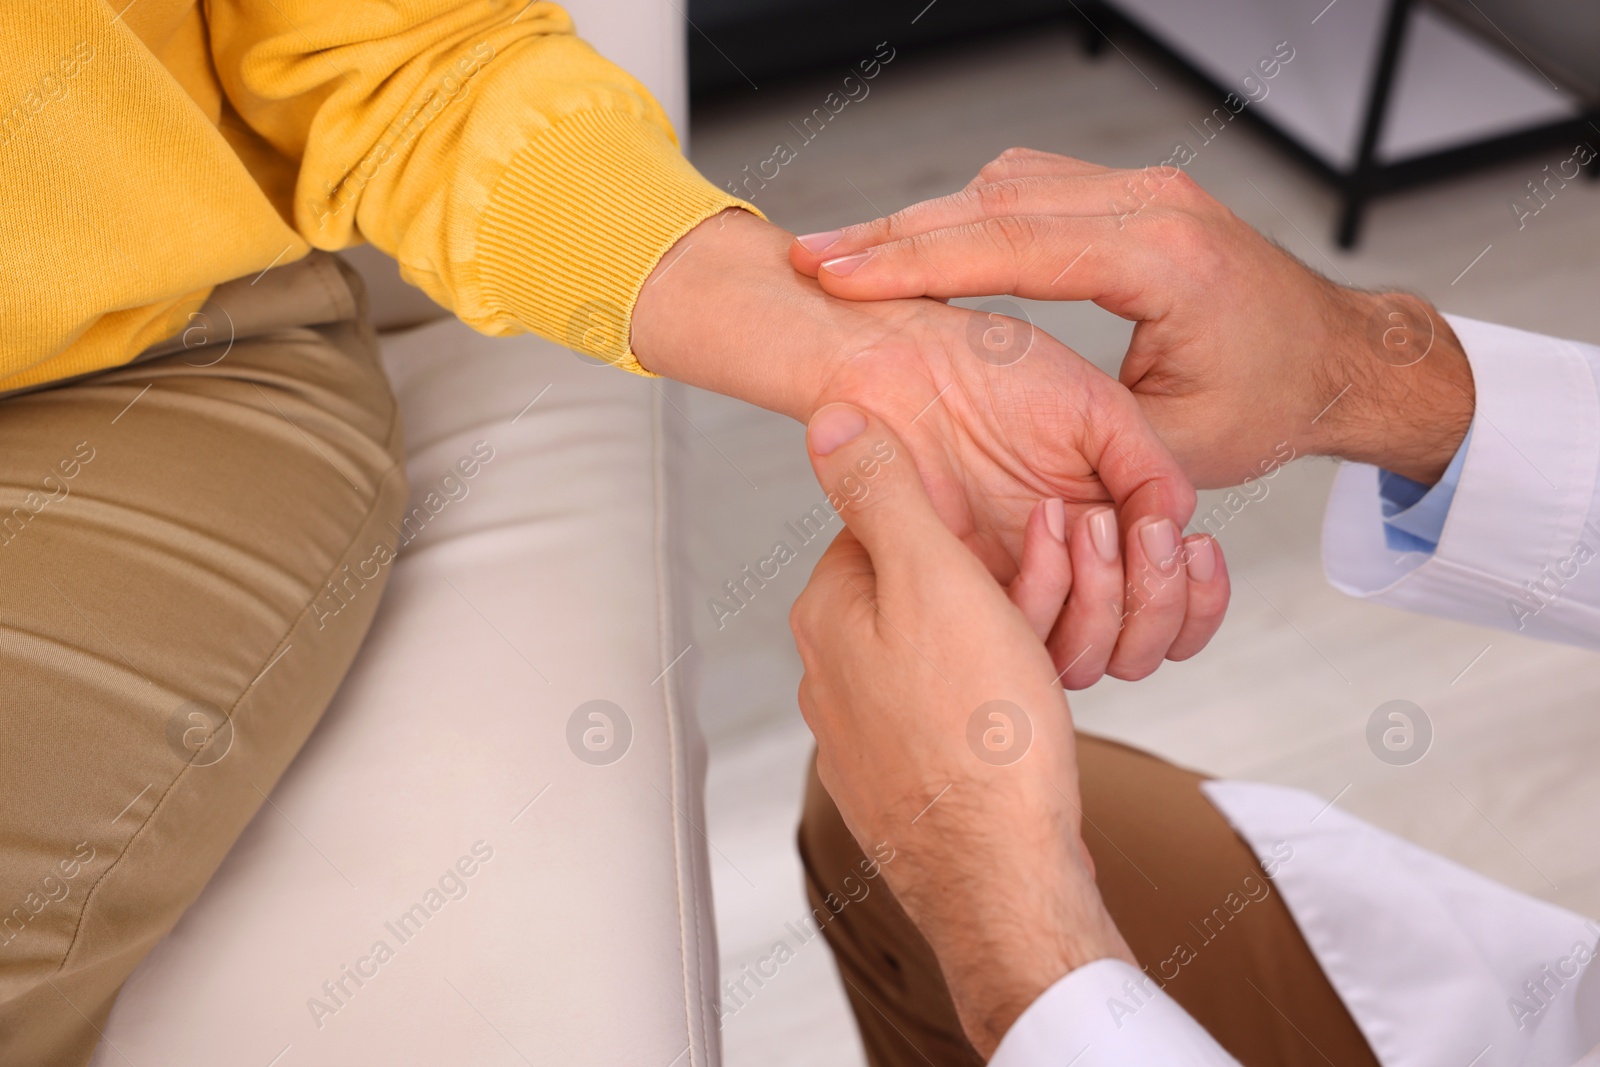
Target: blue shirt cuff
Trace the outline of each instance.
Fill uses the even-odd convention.
[[[1386,470],[1379,470],[1379,486],[1386,544],[1392,551],[1430,553],[1436,550],[1458,484],[1472,434],[1470,428],[1439,481],[1430,487]]]

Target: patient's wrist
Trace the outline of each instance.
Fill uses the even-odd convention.
[[[822,387],[851,334],[843,322],[839,302],[825,295],[814,280],[795,274],[786,257],[792,234],[745,211],[731,208],[699,224],[667,251],[643,287],[633,315],[632,347],[644,367],[659,374],[739,398],[802,420],[810,416]]]
[[[1443,316],[1424,300],[1409,294],[1341,290],[1339,297],[1342,342],[1324,363],[1316,387],[1329,398],[1304,451],[1380,466],[1426,485],[1440,479],[1470,427],[1476,403],[1472,372],[1461,345]]]

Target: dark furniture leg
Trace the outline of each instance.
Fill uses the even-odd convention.
[[[1375,160],[1376,148],[1386,116],[1413,0],[1391,0],[1369,93],[1354,164],[1342,181],[1342,205],[1336,236],[1339,247],[1350,250],[1356,244],[1367,200],[1373,191],[1374,179],[1378,167]]]

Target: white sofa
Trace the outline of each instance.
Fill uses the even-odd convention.
[[[694,660],[672,581],[682,569],[675,506],[683,424],[667,400],[677,386],[629,376],[532,337],[488,339],[449,319],[384,335],[384,359],[405,414],[413,505],[436,493],[432,515],[400,557],[368,642],[326,717],[195,906],[126,983],[93,1063],[142,1067],[294,1067],[537,1064],[676,1067],[717,1063],[716,955],[702,809],[703,743],[681,695]],[[646,0],[580,0],[570,6],[583,35],[653,88],[683,126],[683,29],[673,4]],[[377,280],[380,320],[426,318],[394,302]],[[469,455],[480,461],[475,477],[443,481]]]

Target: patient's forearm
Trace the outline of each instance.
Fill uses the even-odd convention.
[[[632,347],[643,365],[656,373],[732,396],[804,421],[816,409],[818,393],[840,362],[883,334],[905,315],[906,302],[874,305],[850,304],[825,294],[814,280],[795,273],[786,252],[793,235],[747,212],[732,208],[702,223],[683,237],[661,260],[640,293],[633,319]]]

